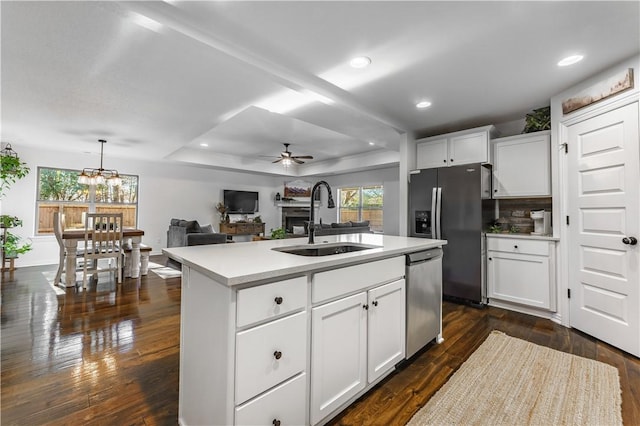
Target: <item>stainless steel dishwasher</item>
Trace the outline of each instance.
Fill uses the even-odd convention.
[[[433,339],[438,343],[442,343],[442,248],[436,248],[406,255],[406,358],[409,358]]]

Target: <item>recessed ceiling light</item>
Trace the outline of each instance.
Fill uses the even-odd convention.
[[[583,55],[574,55],[566,57],[557,63],[558,66],[562,67],[571,65],[576,63],[582,60],[583,59]]]
[[[367,143],[371,146],[375,145],[375,143],[371,141]]]
[[[356,57],[351,60],[350,63],[351,67],[356,68],[364,68],[371,64],[371,60],[369,57],[363,56],[359,56],[361,57]]]
[[[431,102],[427,101],[421,101],[416,104],[416,107],[420,109],[426,108],[430,106],[431,106]]]
[[[200,146],[203,147],[207,147],[210,146],[206,143],[200,143]]]

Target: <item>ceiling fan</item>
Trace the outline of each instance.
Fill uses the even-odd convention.
[[[272,162],[275,163],[281,162],[285,165],[289,165],[293,163],[302,164],[305,162],[301,159],[313,159],[313,156],[308,155],[300,156],[294,156],[288,149],[290,143],[284,143],[285,151],[280,153],[280,158],[279,158]]]

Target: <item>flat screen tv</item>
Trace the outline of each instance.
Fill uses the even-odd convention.
[[[228,209],[228,213],[233,214],[251,214],[259,211],[259,193],[250,191],[224,190],[223,192],[224,204]]]

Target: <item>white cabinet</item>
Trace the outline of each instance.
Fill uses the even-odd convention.
[[[405,280],[399,280],[373,289],[368,292],[368,371],[367,376],[369,384],[374,382],[404,358],[405,350],[405,322],[406,314]]]
[[[434,138],[430,138],[422,139],[417,141],[417,169],[443,167],[448,165],[448,138],[436,137]]]
[[[386,374],[399,362],[404,359],[405,347],[405,279],[400,279],[389,283],[312,308],[311,407],[311,424],[316,424],[354,397],[372,383]]]
[[[317,423],[366,387],[366,355],[367,315],[365,307],[367,303],[367,294],[363,292],[312,309],[311,410],[311,424]]]
[[[237,425],[274,425],[278,424],[285,425],[304,425],[306,421],[307,404],[303,403],[296,403],[300,400],[300,396],[306,395],[306,375],[303,373],[243,405],[236,408],[235,420]]]
[[[548,311],[556,311],[555,258],[555,242],[548,240],[536,240],[526,237],[518,238],[494,237],[487,235],[487,272],[488,296],[490,304],[494,300],[504,301]]]
[[[477,163],[491,163],[489,142],[495,133],[494,126],[483,127],[421,139],[416,141],[416,160],[418,169],[452,166],[464,164]]]
[[[493,159],[493,178],[494,198],[523,197],[551,197],[550,142],[550,131],[543,131],[528,134],[496,139],[492,141]]]
[[[307,301],[307,277],[299,277],[237,291],[235,354],[235,425],[256,424],[264,424],[276,421],[286,424],[300,424],[306,422],[306,370],[308,355],[308,344],[307,335],[308,317],[306,309]],[[281,402],[280,398],[286,398],[286,403]]]

